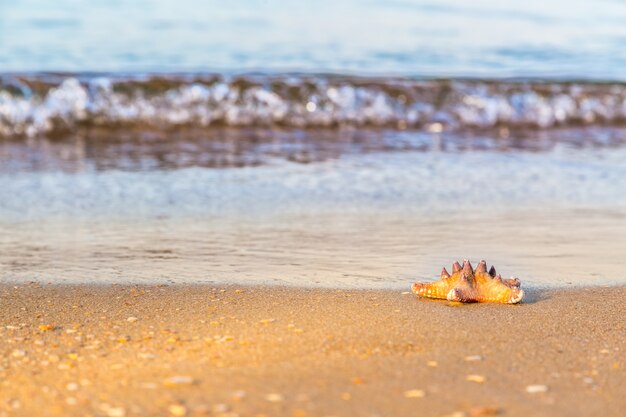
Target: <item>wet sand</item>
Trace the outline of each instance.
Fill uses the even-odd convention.
[[[527,302],[521,305],[453,305],[443,301],[419,300],[400,291],[311,289],[273,287],[147,286],[74,286],[27,284],[19,285],[0,285],[0,416],[198,416],[202,415],[241,416],[478,416],[499,414],[509,416],[622,415],[626,402],[624,395],[625,287],[558,290],[529,289]]]
[[[62,284],[217,284],[309,286],[352,289],[403,289],[414,276],[423,280],[436,279],[443,266],[450,268],[453,261],[467,258],[476,264],[484,256],[505,277],[516,275],[528,286],[546,287],[625,285],[623,255],[626,251],[626,205],[588,209],[559,207],[534,209],[484,210],[481,214],[471,210],[431,215],[400,208],[345,204],[329,210],[305,197],[308,212],[259,214],[252,208],[246,213],[181,216],[123,218],[101,217],[12,222],[0,219],[0,268],[4,279],[13,282],[35,281]],[[285,207],[275,203],[277,212]]]

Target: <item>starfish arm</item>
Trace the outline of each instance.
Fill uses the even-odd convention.
[[[524,291],[518,286],[510,286],[504,283],[493,281],[487,285],[482,286],[479,295],[479,301],[484,302],[495,302],[509,304],[515,304],[520,302],[524,296]]]
[[[436,282],[428,283],[414,283],[412,286],[412,292],[416,295],[422,297],[434,298],[441,299],[445,299],[448,293],[452,286],[447,278]]]

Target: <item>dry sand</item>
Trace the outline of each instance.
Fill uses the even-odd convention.
[[[251,287],[163,286],[52,286],[4,284],[0,286],[0,416],[222,416],[481,416],[486,415],[525,416],[622,416],[626,408],[625,385],[626,287],[532,291],[523,305],[453,305],[444,301],[419,300],[402,292]]]

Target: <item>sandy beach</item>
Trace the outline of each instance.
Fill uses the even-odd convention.
[[[619,416],[626,406],[624,395],[625,287],[538,290],[529,288],[527,301],[520,305],[456,305],[443,301],[421,300],[400,291],[309,289],[277,287],[127,286],[4,284],[0,288],[0,416],[252,416],[486,416]]]
[[[626,24],[626,1],[386,1],[326,0],[305,2],[188,0],[103,1],[0,1],[0,417],[626,417]],[[416,297],[411,291],[463,300],[520,301],[516,276],[526,295],[521,304],[465,304]],[[455,288],[410,286],[445,278],[456,261],[470,260],[478,269],[477,275],[467,265],[452,278]],[[467,289],[473,273],[481,289]]]

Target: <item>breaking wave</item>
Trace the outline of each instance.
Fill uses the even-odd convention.
[[[181,126],[206,127],[214,126],[311,128],[374,127],[397,129],[415,129],[433,132],[494,129],[544,129],[581,125],[626,125],[626,84],[620,83],[539,81],[535,80],[488,80],[381,78],[293,75],[200,76],[182,75],[156,76],[17,75],[0,75],[0,137],[33,137],[68,132],[85,127],[168,129]]]

